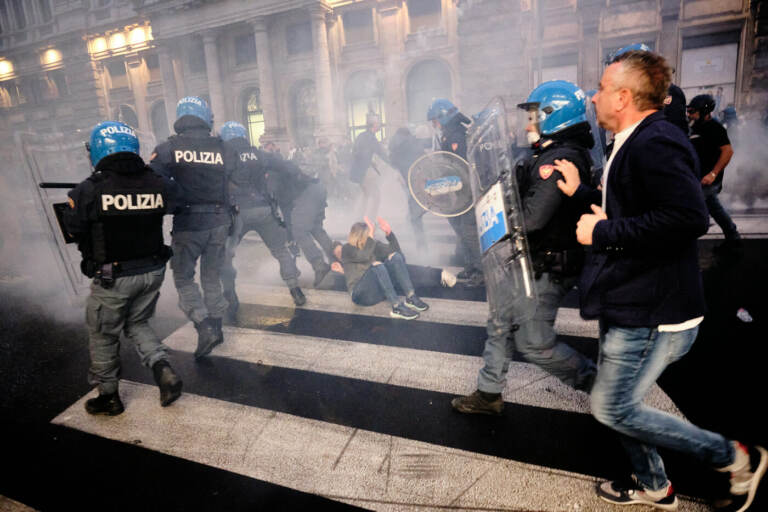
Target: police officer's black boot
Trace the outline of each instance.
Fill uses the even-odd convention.
[[[182,380],[174,371],[166,360],[160,360],[152,366],[154,378],[160,390],[160,400],[163,407],[167,406],[180,397],[182,388]]]
[[[194,358],[199,359],[208,355],[216,345],[220,343],[218,335],[221,331],[221,319],[219,319],[219,327],[218,332],[215,327],[214,319],[208,317],[201,322],[194,324],[198,334],[198,346],[194,353]]]
[[[88,413],[94,415],[104,415],[115,416],[124,412],[124,406],[117,392],[110,394],[99,394],[98,397],[87,400],[85,404],[85,408]]]
[[[303,306],[306,302],[306,298],[302,291],[299,287],[290,288],[290,293],[296,306]]]

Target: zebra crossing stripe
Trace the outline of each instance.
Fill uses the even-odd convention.
[[[129,409],[125,414],[110,418],[89,416],[82,405],[90,395],[84,397],[54,419],[53,423],[124,443],[136,444],[148,449],[303,491],[377,510],[421,510],[425,507],[484,510],[600,510],[601,506],[594,494],[595,478],[575,473],[556,470],[413,440],[186,393],[172,407],[160,408],[156,387],[128,381],[121,381],[121,394]],[[703,506],[690,501],[686,510],[707,510]]]
[[[420,320],[446,324],[485,327],[488,315],[488,303],[484,302],[428,298],[424,298],[431,308],[421,314]],[[359,306],[352,303],[348,293],[328,290],[307,289],[303,291],[307,297],[307,303],[300,308],[309,310],[390,318],[391,307],[385,302],[372,306]],[[287,289],[282,286],[268,286],[249,284],[238,284],[238,292],[241,302],[255,304],[291,308],[295,307]],[[554,328],[559,334],[584,337],[597,338],[599,331],[597,321],[584,321],[576,308],[559,308]]]
[[[213,355],[261,365],[293,369],[456,395],[468,394],[476,389],[477,375],[483,363],[480,357],[399,347],[230,327],[224,327],[225,342],[214,349]],[[576,391],[534,365],[512,361],[503,396],[505,401],[521,404],[589,414],[589,400],[586,394]],[[192,324],[188,322],[163,341],[171,349],[186,353],[195,352],[197,336]],[[646,403],[671,414],[682,415],[669,397],[655,384],[645,398]]]

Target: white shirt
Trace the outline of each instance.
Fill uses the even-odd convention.
[[[602,189],[602,203],[604,212],[606,207],[607,179],[614,158],[622,146],[643,120],[641,120],[629,126],[623,130],[615,134],[613,146],[610,157],[607,163],[601,179]],[[678,324],[669,324],[659,325],[656,329],[660,332],[681,332],[695,327],[701,323],[705,317],[701,316]]]

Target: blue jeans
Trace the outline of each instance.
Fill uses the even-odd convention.
[[[734,454],[731,443],[721,435],[700,428],[687,421],[642,404],[643,397],[669,364],[678,360],[689,351],[697,335],[698,327],[679,332],[660,332],[654,328],[625,328],[610,326],[601,326],[598,373],[591,395],[591,412],[597,420],[621,434],[621,439],[639,483],[649,490],[661,490],[668,481],[662,460],[657,452],[657,446],[690,454],[715,467],[723,467],[733,462]]]
[[[741,238],[739,233],[737,227],[728,213],[719,201],[718,195],[722,189],[722,184],[715,186],[709,186],[703,187],[703,191],[706,205],[711,216],[722,230],[726,240],[737,240]]]
[[[386,261],[379,265],[372,265],[364,274],[355,286],[352,292],[352,301],[356,304],[366,306],[373,305],[387,299],[393,306],[400,302],[395,288],[395,284],[407,296],[413,295],[414,289],[405,262],[404,256],[397,252],[391,255]]]
[[[588,391],[595,373],[595,365],[591,360],[568,345],[558,340],[554,327],[557,311],[561,301],[574,284],[575,278],[556,279],[549,273],[544,273],[535,283],[538,299],[533,317],[518,324],[519,328],[513,335],[511,328],[519,312],[515,311],[512,301],[506,301],[499,297],[495,302],[500,306],[498,311],[492,312],[487,323],[487,336],[483,353],[484,365],[478,375],[478,390],[489,393],[501,393],[506,385],[506,378],[515,348],[528,361],[557,377],[566,384],[577,389]]]

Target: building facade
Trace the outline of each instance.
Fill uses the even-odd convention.
[[[675,82],[690,96],[711,91],[721,109],[732,103],[739,112],[764,112],[766,104],[766,50],[762,3],[739,0],[248,0],[0,0],[0,135],[3,154],[12,153],[15,133],[84,132],[102,119],[120,119],[139,129],[146,148],[171,134],[176,100],[186,95],[200,95],[211,103],[217,125],[231,119],[247,126],[253,143],[270,139],[285,147],[312,145],[320,136],[338,141],[351,140],[364,126],[367,113],[377,112],[383,120],[382,136],[403,125],[424,123],[427,106],[434,97],[449,97],[466,113],[478,112],[493,96],[503,96],[510,110],[539,82],[556,78],[571,80],[586,90],[596,87],[607,56],[623,45],[642,41],[665,56],[676,68]]]

